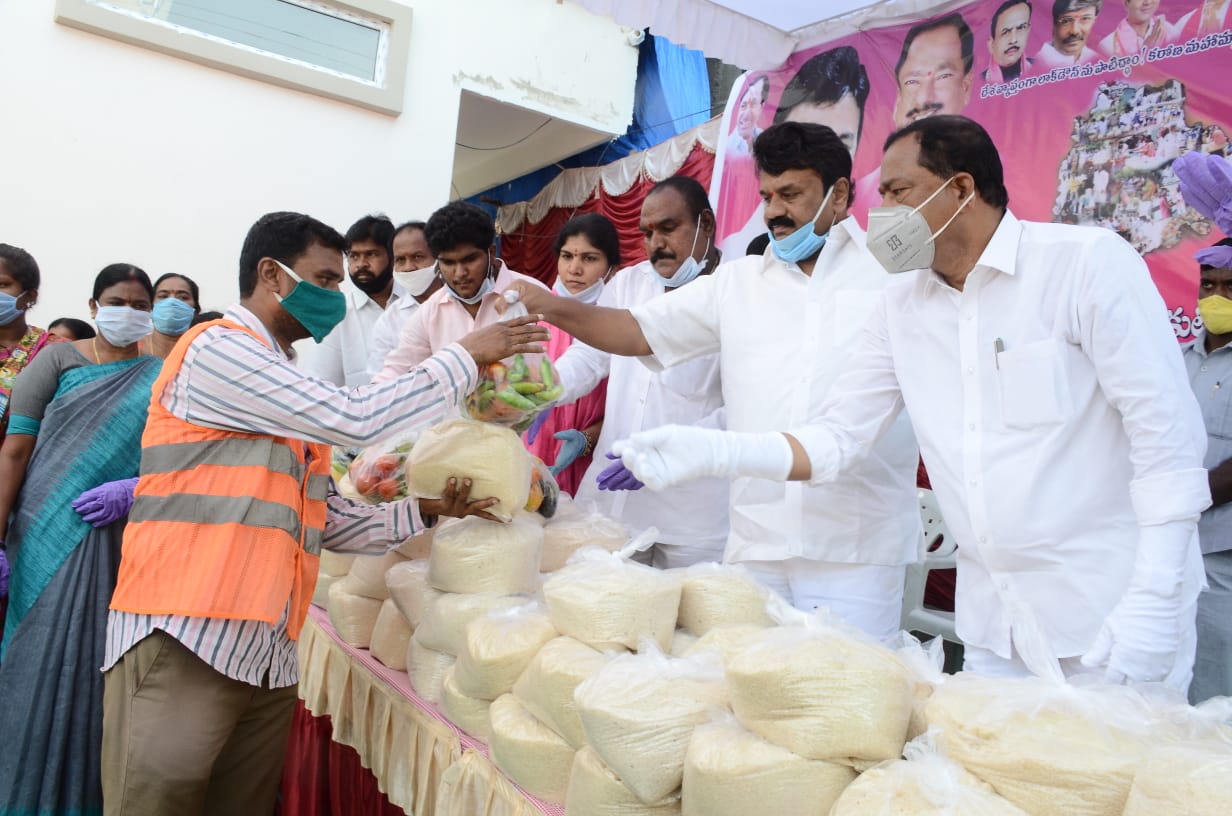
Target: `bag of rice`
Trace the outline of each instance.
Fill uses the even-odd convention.
[[[900,757],[911,715],[914,677],[898,657],[883,646],[866,640],[863,634],[836,621],[826,621],[821,614],[795,613],[802,623],[765,629],[749,639],[726,663],[733,710],[743,726],[771,742],[810,759],[838,760],[845,759],[878,760]]]
[[[1070,816],[1121,816],[1136,769],[1157,746],[1177,739],[1179,728],[1157,717],[1158,707],[1135,688],[1092,683],[1080,685],[1037,678],[991,678],[959,673],[937,686],[924,708],[929,727],[939,729],[938,744],[943,752],[1032,816],[1059,814]]]
[[[576,750],[552,730],[540,722],[511,694],[505,694],[490,704],[490,751],[493,762],[517,784],[537,798],[548,802],[563,804],[568,786],[571,768]]]
[[[444,673],[441,691],[441,709],[451,722],[475,738],[487,741],[489,733],[489,715],[490,701],[467,696],[459,690],[455,682],[456,663]]]
[[[652,544],[657,531],[651,528],[649,536],[641,536],[617,554],[597,549],[586,549],[576,554],[569,565],[551,575],[543,585],[543,591],[553,623],[560,632],[598,649],[622,648],[635,649],[642,638],[649,636],[665,651],[670,648],[678,612],[682,578],[679,574],[659,570],[627,560],[637,547]]]
[[[467,626],[464,647],[459,653],[455,673],[457,687],[461,692],[473,697],[492,700],[510,692],[531,661],[543,646],[559,635],[539,603],[531,603],[505,610],[499,610],[472,620]]]
[[[322,549],[320,553],[320,574],[337,577],[344,576],[348,574],[357,556],[353,554],[341,554],[328,549]]]
[[[591,747],[584,747],[577,752],[571,770],[566,798],[566,816],[681,816],[681,805],[679,793],[674,793],[662,801],[649,805],[642,803],[603,762]]]
[[[513,608],[525,604],[528,599],[524,596],[440,593],[426,608],[420,626],[416,628],[416,636],[424,646],[456,657],[465,648],[466,628],[470,622],[493,611]]]
[[[630,539],[629,531],[618,522],[598,512],[591,503],[559,502],[556,514],[544,527],[544,539],[539,569],[542,573],[553,572],[564,567],[571,556],[583,547],[595,546],[610,552],[619,551]]]
[[[409,643],[412,633],[410,627],[391,599],[386,599],[382,604],[371,635],[369,649],[373,657],[386,666],[400,671],[405,668],[408,654]]]
[[[517,433],[493,424],[464,419],[442,422],[422,434],[407,459],[407,473],[411,494],[423,498],[441,499],[449,478],[469,478],[472,484],[470,493],[471,499],[498,498],[498,503],[486,511],[503,520],[508,520],[527,503],[530,491],[531,471],[531,457]]]
[[[577,687],[574,697],[588,743],[644,805],[661,801],[681,785],[685,755],[694,727],[707,719],[710,708],[727,706],[727,696],[721,663],[715,653],[704,653],[693,659],[670,659],[648,641],[640,653],[617,657]]]
[[[332,584],[328,591],[327,609],[331,624],[343,642],[357,648],[367,648],[370,644],[371,636],[381,609],[382,601],[359,595],[351,590],[351,579],[347,577]]]
[[[674,657],[682,657],[698,642],[698,637],[686,630],[677,628],[675,631],[672,638],[669,654]]]
[[[905,748],[906,759],[886,761],[864,772],[838,798],[829,814],[833,816],[1026,816],[1024,811],[995,793],[992,788],[952,761],[937,752],[929,736],[909,743]]]
[[[827,816],[833,803],[857,775],[850,766],[819,760],[809,760],[768,742],[746,730],[727,713],[699,726],[694,731],[688,745],[683,772],[683,816],[743,816],[759,813],[799,816]]]
[[[420,697],[435,705],[439,705],[442,698],[444,677],[446,673],[455,663],[455,658],[451,655],[433,650],[422,645],[416,632],[411,639],[408,651],[407,670],[412,686]]]
[[[766,628],[749,624],[732,626],[721,626],[710,629],[707,633],[696,640],[694,644],[685,651],[682,656],[691,657],[703,650],[713,650],[718,652],[725,666],[748,642]]]
[[[385,576],[390,568],[407,560],[404,556],[395,551],[390,551],[380,555],[358,555],[352,565],[349,574],[352,591],[360,595],[378,600],[384,600],[390,596]]]
[[[429,559],[429,582],[437,590],[456,593],[487,593],[505,595],[536,592],[539,584],[539,558],[543,540],[543,528],[518,520],[505,523],[495,522],[473,516],[444,523],[436,532]]]
[[[334,576],[323,574],[319,574],[314,589],[311,603],[324,609],[328,607],[328,594],[331,586],[335,583],[342,580],[346,576]]]
[[[690,566],[685,571],[679,610],[679,625],[699,636],[718,626],[749,624],[765,627],[774,623],[767,611],[767,601],[771,591],[759,583],[743,568],[737,565],[702,562]]]
[[[1190,743],[1164,747],[1152,752],[1136,771],[1123,816],[1159,816],[1163,814],[1185,814],[1189,816],[1226,816],[1232,812],[1232,745],[1211,740],[1203,743]]]
[[[395,565],[386,572],[386,582],[390,597],[413,630],[421,624],[426,608],[442,594],[430,586],[427,579],[428,563],[426,559],[407,561]]]
[[[569,637],[556,637],[543,646],[514,685],[513,693],[536,718],[548,726],[575,748],[585,745],[585,736],[577,710],[574,695],[576,687],[613,659],[614,655],[600,652]]]

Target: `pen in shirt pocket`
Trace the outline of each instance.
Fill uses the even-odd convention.
[[[994,342],[994,358],[995,366],[999,371],[999,359],[1000,355],[1005,349],[1005,344],[1003,340],[1004,339],[997,337]]]

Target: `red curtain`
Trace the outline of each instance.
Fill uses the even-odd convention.
[[[642,237],[638,229],[642,201],[654,183],[643,177],[621,196],[610,196],[599,187],[598,197],[592,196],[578,208],[552,208],[544,219],[536,223],[525,222],[515,231],[501,236],[500,256],[511,269],[534,277],[550,285],[556,278],[556,259],[552,251],[559,231],[572,216],[595,211],[611,220],[617,229],[621,242],[622,265],[628,266],[646,259]],[[708,190],[710,185],[715,156],[696,144],[689,156],[675,174],[695,178]]]

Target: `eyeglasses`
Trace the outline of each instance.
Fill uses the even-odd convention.
[[[384,255],[384,251],[376,249],[361,251],[348,251],[345,258],[352,263],[364,260],[371,262],[379,259]]]

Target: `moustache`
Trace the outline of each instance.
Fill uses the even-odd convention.
[[[767,222],[767,228],[772,230],[777,227],[783,227],[789,229],[795,229],[797,225],[795,223],[792,219],[786,216],[778,216]]]
[[[1086,38],[1085,35],[1079,33],[1075,33],[1064,38],[1062,42],[1066,45],[1070,45],[1084,43]]]
[[[915,108],[907,112],[906,117],[909,119],[914,119],[924,115],[930,115],[938,112],[943,109],[943,105],[938,102],[930,102]]]
[[[649,259],[652,265],[657,263],[662,260],[673,260],[676,258],[675,254],[661,250],[653,253]]]
[[[1011,45],[1004,50],[1007,55],[1020,53],[1021,49],[1017,46]]]

